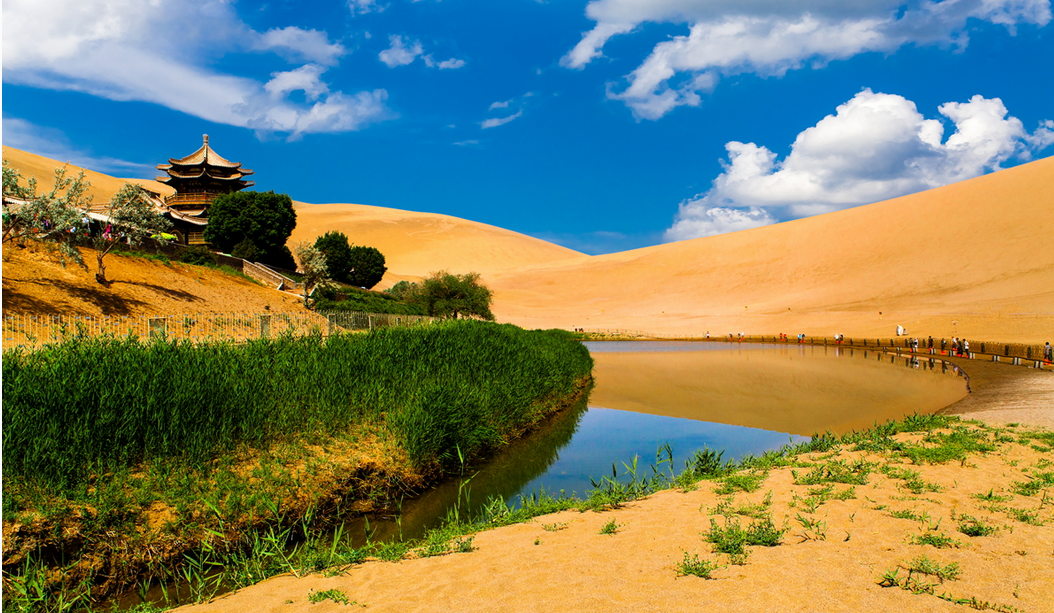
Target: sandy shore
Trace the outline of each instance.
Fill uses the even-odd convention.
[[[995,452],[968,456],[968,461],[919,465],[873,453],[839,450],[800,458],[815,463],[863,460],[918,472],[920,480],[939,486],[941,491],[913,493],[902,480],[874,469],[865,486],[831,485],[830,497],[810,510],[810,502],[824,486],[795,484],[795,472],[806,474],[811,468],[780,467],[769,471],[757,491],[726,496],[715,493],[717,484],[703,480],[694,491],[669,490],[603,513],[568,511],[475,535],[473,552],[391,562],[373,561],[350,567],[335,575],[281,576],[187,610],[202,611],[335,611],[347,608],[328,599],[313,605],[307,598],[314,592],[335,589],[362,608],[373,611],[688,611],[701,609],[755,611],[958,611],[964,606],[936,597],[941,594],[1032,612],[1054,610],[1054,512],[1042,493],[1032,496],[1009,493],[1013,482],[1027,482],[1031,473],[1049,470],[1053,452],[1013,442],[1005,435]],[[966,362],[975,392],[946,410],[996,423],[1013,422],[1027,410],[1032,422],[1049,424],[1054,413],[1054,374],[997,363]],[[755,519],[728,510],[752,506],[770,514],[775,525],[787,528],[779,547],[752,547],[745,565],[731,564],[728,555],[713,552],[705,537],[713,518],[721,527],[729,520],[747,526]],[[935,585],[934,595],[879,585],[883,574],[896,568],[902,579],[919,555],[941,565],[958,564],[960,577],[943,581],[927,575],[920,576]],[[677,574],[685,552],[721,565],[710,580]],[[997,529],[991,536],[967,536],[956,529],[966,515]],[[912,542],[928,534],[941,534],[959,542],[944,549]],[[1034,514],[1037,526],[1014,519],[1021,511]],[[619,527],[613,535],[600,534],[601,528],[613,519]],[[920,435],[904,433],[897,440],[918,441]],[[891,516],[911,512],[917,519]],[[983,500],[990,491],[997,500]]]

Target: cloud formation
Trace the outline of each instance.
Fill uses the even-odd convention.
[[[975,96],[967,102],[948,102],[937,107],[940,114],[954,126],[954,132],[944,139],[945,121],[924,118],[910,99],[865,89],[825,118],[797,136],[787,157],[780,162],[772,151],[754,143],[728,142],[725,147],[730,157],[709,191],[681,203],[674,223],[663,236],[668,242],[757,227],[783,220],[824,213],[891,198],[971,178],[996,169],[1011,157],[1028,160],[1032,154],[1054,143],[1054,121],[1046,120],[1030,134],[1020,120],[1010,115],[1000,99]]]
[[[334,66],[347,51],[341,44],[330,42],[325,32],[289,27],[256,32],[239,19],[231,3],[200,0],[181,3],[141,2],[134,0],[10,0],[4,2],[3,82],[42,88],[77,91],[113,100],[151,102],[213,122],[250,128],[258,131],[286,133],[294,139],[305,133],[353,131],[392,116],[385,104],[387,92],[381,89],[350,94],[332,90],[319,79],[325,67]],[[274,73],[269,83],[212,69],[211,65],[226,54],[238,51],[275,53],[291,62],[310,62],[292,71]],[[292,102],[286,95],[297,90],[305,91],[306,103]]]
[[[690,33],[657,44],[639,67],[625,77],[626,84],[609,86],[608,97],[624,102],[638,119],[657,119],[679,106],[699,106],[701,93],[709,92],[723,76],[748,73],[775,77],[808,64],[817,65],[867,52],[892,52],[906,44],[940,44],[958,48],[968,45],[967,20],[976,19],[1006,26],[1012,31],[1017,24],[1046,25],[1051,19],[1050,0],[911,0],[859,0],[851,3],[834,0],[593,0],[587,7],[587,15],[598,23],[560,61],[565,68],[581,69],[601,55],[603,47],[612,36],[629,33],[645,22],[688,23]]]
[[[424,50],[420,41],[414,40],[397,35],[389,36],[390,47],[380,52],[378,58],[390,68],[412,64],[420,56],[428,68],[451,69],[457,69],[466,65],[464,60],[453,58],[437,62],[431,54],[424,54]]]
[[[497,127],[508,123],[522,116],[524,112],[521,110],[512,115],[500,118],[491,118],[480,122],[481,129],[485,129]]]

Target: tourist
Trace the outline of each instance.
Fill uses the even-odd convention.
[[[706,340],[708,340],[710,339],[710,335],[709,331],[706,331],[705,336]]]
[[[1054,362],[1054,347],[1051,346],[1050,342],[1046,342],[1044,349],[1044,360],[1048,362]]]
[[[963,353],[966,357],[970,357],[969,350],[969,344],[967,340],[963,339],[962,343]]]

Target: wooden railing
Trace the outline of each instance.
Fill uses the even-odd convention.
[[[192,342],[237,342],[288,335],[300,336],[314,334],[325,336],[350,331],[370,330],[387,327],[425,325],[436,319],[422,316],[379,314],[346,311],[328,312],[303,311],[290,313],[208,313],[130,316],[96,316],[11,314],[3,316],[3,349],[29,349],[75,337],[104,337],[125,338],[130,336],[143,340],[157,338],[186,340]]]

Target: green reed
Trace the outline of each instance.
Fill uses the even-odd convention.
[[[336,432],[365,421],[385,421],[399,437],[414,463],[422,466],[450,464],[458,448],[468,458],[495,446],[541,417],[556,402],[572,394],[593,366],[587,350],[566,332],[537,331],[473,321],[453,321],[424,327],[380,329],[371,333],[253,340],[245,344],[166,341],[142,342],[132,338],[75,338],[31,352],[9,351],[3,358],[3,458],[6,476],[28,477],[53,486],[68,486],[121,465],[164,457],[197,464],[242,444],[258,445],[301,434]]]

